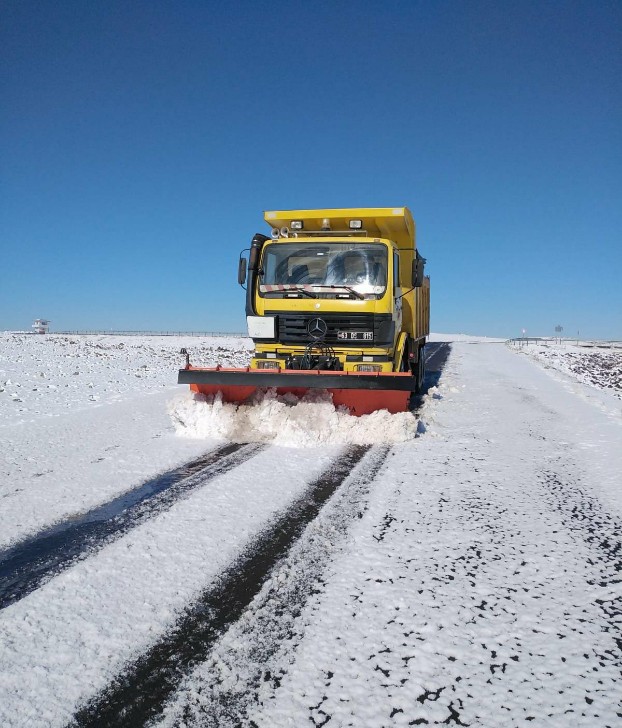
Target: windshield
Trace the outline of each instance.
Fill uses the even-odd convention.
[[[271,297],[295,296],[326,297],[339,295],[353,296],[357,298],[375,298],[385,294],[387,278],[387,247],[382,244],[366,244],[347,242],[325,243],[297,243],[269,244],[265,246],[259,289],[262,294]]]

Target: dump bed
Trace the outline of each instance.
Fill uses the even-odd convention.
[[[415,224],[410,211],[406,206],[396,208],[350,208],[307,210],[269,211],[264,212],[264,218],[271,227],[289,227],[292,220],[302,220],[304,226],[299,235],[304,236],[306,231],[321,231],[324,219],[329,220],[331,231],[350,231],[349,224],[351,220],[362,220],[362,230],[367,231],[368,237],[377,237],[393,240],[401,250],[411,250],[416,246]]]

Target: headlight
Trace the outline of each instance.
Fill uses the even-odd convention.
[[[382,369],[382,365],[372,364],[356,364],[356,370],[360,372],[380,372]]]
[[[264,360],[256,362],[256,369],[279,369],[281,365],[279,361],[273,360]]]

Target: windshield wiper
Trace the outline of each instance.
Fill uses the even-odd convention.
[[[360,300],[364,300],[366,298],[362,294],[355,290],[351,287],[346,285],[327,285],[321,284],[321,287],[325,288],[336,289],[341,289],[346,291],[354,296]]]
[[[285,293],[294,292],[302,294],[312,298],[317,298],[317,294],[314,293],[303,288],[293,287],[292,288],[288,288],[284,291]]]

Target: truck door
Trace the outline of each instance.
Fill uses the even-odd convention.
[[[396,338],[398,337],[402,327],[402,302],[403,300],[401,296],[402,292],[400,284],[400,260],[398,251],[393,251],[393,295],[394,299],[393,314],[393,318],[395,325]]]

